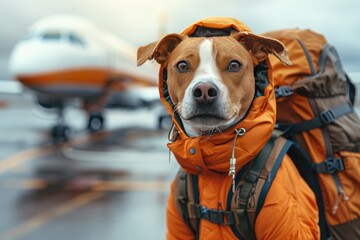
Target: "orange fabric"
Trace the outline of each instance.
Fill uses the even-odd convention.
[[[228,175],[229,167],[229,160],[231,156],[231,148],[235,134],[235,129],[246,128],[245,136],[238,137],[235,150],[237,161],[236,167],[237,171],[254,158],[269,139],[275,124],[276,104],[271,66],[268,60],[269,72],[268,70],[269,83],[264,92],[264,96],[256,97],[246,118],[236,125],[226,131],[210,136],[188,137],[174,115],[172,107],[166,98],[167,91],[164,91],[164,82],[163,75],[165,66],[161,66],[159,76],[159,87],[161,100],[169,113],[173,115],[173,120],[179,133],[178,139],[174,142],[168,144],[168,146],[180,164],[186,172],[199,175],[200,204],[208,207],[217,209],[220,202],[222,210],[226,208],[226,200],[232,181]],[[261,211],[256,223],[255,230],[258,239],[280,239],[319,239],[319,234],[316,201],[311,191],[302,179],[288,157],[285,157],[265,202],[265,208]],[[194,239],[193,234],[184,222],[175,207],[175,201],[172,188],[167,205],[167,239]],[[230,227],[217,225],[205,220],[201,220],[200,227],[200,239],[235,239]],[[209,18],[204,19],[185,29],[183,33],[189,34],[195,29],[195,25],[224,28],[233,26],[241,31],[251,31],[245,25],[235,19],[227,18]],[[195,155],[190,152],[191,148],[195,148]]]
[[[312,193],[297,171],[291,160],[286,156],[276,176],[268,194],[264,205],[256,221],[255,226],[256,238],[262,240],[269,239],[319,239],[319,231],[317,223],[318,215],[316,202]],[[227,195],[232,183],[231,179],[225,174],[199,175],[199,185],[201,200],[200,204],[210,208],[219,209],[218,203],[221,202],[224,211]],[[193,233],[184,222],[175,207],[175,200],[173,194],[173,185],[172,185],[167,207],[167,240],[180,240],[194,239]],[[229,226],[222,226],[203,220],[200,222],[200,239],[215,239],[220,240],[237,239]]]
[[[276,69],[275,74],[274,72],[275,86],[290,85],[295,82],[302,79],[306,76],[311,75],[311,71],[307,63],[306,55],[303,52],[301,44],[297,41],[293,41],[298,37],[301,31],[301,40],[306,46],[309,51],[311,59],[315,59],[311,62],[313,62],[316,73],[319,67],[318,62],[319,55],[322,48],[325,43],[326,45],[326,39],[322,35],[315,33],[310,30],[290,29],[292,30],[282,30],[265,33],[264,35],[272,38],[281,39],[281,41],[287,48],[289,52],[289,57],[292,63],[292,67],[285,66],[279,61],[274,57],[270,55],[270,58],[273,65],[273,69]]]
[[[329,174],[319,174],[319,178],[325,205],[326,216],[327,222],[331,225],[341,224],[359,218],[360,214],[360,193],[359,184],[360,168],[359,164],[360,160],[360,153],[350,153],[344,152],[340,153],[345,161],[345,171],[340,171],[338,174],[345,192],[349,198],[348,202],[339,199],[333,177]],[[290,29],[265,33],[266,36],[275,38],[283,42],[289,51],[289,56],[293,64],[291,67],[284,66],[277,58],[270,56],[270,60],[274,70],[273,73],[275,81],[275,86],[291,85],[303,79],[311,74],[306,57],[303,53],[302,47],[296,39],[300,38],[310,52],[311,57],[316,73],[319,69],[318,60],[324,44],[326,44],[326,39],[321,35],[309,30]],[[290,97],[280,98],[277,103],[277,121],[295,123],[312,119],[314,118],[314,114],[307,98],[297,94],[295,94]],[[315,163],[323,162],[327,157],[324,139],[321,129],[314,129],[310,131],[302,133],[305,143],[308,152]],[[339,200],[339,205],[335,215],[333,213],[334,207]]]
[[[240,32],[252,32],[250,28],[242,22],[236,19],[232,18],[213,17],[209,17],[200,20],[189,26],[182,31],[181,34],[188,35],[192,34],[195,30],[197,26],[210,27],[208,28],[222,29],[232,27]]]

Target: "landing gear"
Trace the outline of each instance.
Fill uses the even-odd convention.
[[[105,120],[102,114],[98,113],[99,114],[90,114],[89,118],[88,123],[87,129],[91,132],[96,132],[102,130],[104,127],[104,122]]]
[[[59,144],[59,143],[68,141],[71,137],[71,130],[68,126],[64,125],[57,125],[52,128],[51,135],[52,139],[55,144]]]
[[[58,121],[57,125],[52,128],[51,132],[51,136],[53,141],[56,145],[66,141],[70,140],[72,133],[71,128],[64,124],[63,108],[61,107],[58,112],[59,118],[58,116]]]

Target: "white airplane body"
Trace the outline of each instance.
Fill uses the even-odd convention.
[[[145,68],[136,68],[136,47],[122,40],[107,32],[101,30],[86,20],[73,16],[59,15],[43,19],[30,26],[28,34],[15,47],[10,58],[10,71],[13,77],[25,86],[35,91],[38,96],[39,103],[46,107],[56,107],[62,110],[65,101],[72,98],[81,98],[85,109],[90,115],[101,112],[103,106],[109,103],[113,106],[134,108],[143,106],[159,100],[157,87],[157,68],[150,64]],[[88,123],[91,129],[91,120],[91,116]]]

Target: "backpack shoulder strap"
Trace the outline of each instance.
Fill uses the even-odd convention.
[[[320,185],[318,178],[318,174],[316,170],[316,164],[314,164],[306,152],[297,145],[299,144],[294,143],[289,150],[288,153],[290,157],[294,163],[297,169],[302,177],[312,190],[316,197],[317,204],[319,211],[319,219],[320,235],[322,240],[331,239],[330,232],[329,228],[326,221],[325,208]]]
[[[268,142],[255,159],[247,174],[245,174],[244,181],[242,184],[240,183],[236,190],[235,197],[232,202],[232,208],[235,214],[235,218],[237,219],[236,231],[233,230],[236,236],[241,235],[246,239],[255,239],[255,234],[254,229],[256,218],[264,203],[267,194],[278,170],[285,155],[293,143],[281,137],[272,137]]]
[[[199,225],[198,220],[191,217],[188,208],[190,202],[194,204],[199,202],[197,179],[197,176],[186,173],[181,167],[176,176],[174,184],[174,191],[175,205],[177,210],[181,215],[186,224],[187,224],[196,236],[197,230]]]

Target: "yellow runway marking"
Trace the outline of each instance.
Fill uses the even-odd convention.
[[[100,198],[106,194],[103,192],[90,191],[85,193],[81,194],[62,204],[53,208],[46,212],[37,215],[24,222],[24,223],[4,233],[1,237],[1,239],[6,240],[14,240],[23,237],[30,232],[31,232],[38,228],[47,223],[51,220],[62,216],[96,200]]]
[[[24,151],[14,155],[2,161],[0,161],[0,174],[1,174],[20,165],[29,160],[32,159],[47,155],[54,151],[54,147],[50,147],[49,146],[45,147],[40,147],[27,150]]]
[[[112,191],[128,191],[126,192],[135,191],[142,191],[146,192],[151,191],[149,192],[166,191],[169,187],[169,183],[162,181],[145,181],[114,180],[110,181],[94,181],[91,185],[91,189],[94,191],[105,191],[103,192]],[[48,182],[43,179],[8,179],[6,180],[0,181],[0,187],[8,188],[29,189],[35,190],[38,189],[43,189],[48,186]]]
[[[37,214],[24,222],[0,235],[0,240],[13,240],[22,238],[31,232],[39,228],[54,219],[69,213],[106,195],[107,192],[112,191],[165,191],[169,187],[168,183],[159,181],[130,181],[95,181],[92,185],[89,191],[81,194],[59,205],[52,208],[45,212]],[[50,154],[59,148],[49,146],[45,146],[26,150],[10,157],[0,162],[0,174],[13,169],[30,160]],[[14,180],[7,180],[0,182],[0,186],[12,188],[41,189],[47,187],[47,181],[43,179],[16,179]],[[105,137],[109,134],[103,132],[68,142],[61,147],[65,148],[73,144],[82,144],[91,141],[95,141]]]
[[[52,146],[40,146],[42,147],[38,147],[31,149],[26,150],[16,154],[8,158],[1,161],[0,162],[0,174],[1,174],[7,171],[15,168],[19,166],[25,162],[29,160],[47,155],[57,149],[56,147]],[[109,134],[106,132],[98,132],[98,133],[87,135],[83,137],[69,141],[69,142],[64,144],[63,147],[66,147],[71,145],[72,144],[80,144],[88,142],[92,142],[97,141],[107,136]]]
[[[20,238],[42,226],[54,219],[62,216],[96,200],[100,198],[110,191],[166,191],[169,187],[169,183],[161,181],[96,181],[91,189],[87,192],[79,195],[43,213],[37,215],[24,222],[24,223],[9,230],[2,235],[0,239],[5,240],[14,240]],[[0,183],[1,186],[10,187],[15,187],[35,189],[40,189],[46,187],[47,184],[45,180],[39,179],[27,179],[23,180],[8,180]]]
[[[5,180],[0,182],[0,186],[6,188],[16,188],[33,190],[39,189],[38,190],[46,188],[48,185],[47,181],[46,181],[42,179],[26,179],[22,180],[17,179],[15,180]]]
[[[150,192],[157,191],[164,191],[168,189],[169,188],[169,184],[165,182],[161,181],[98,181],[94,187],[94,191],[152,191]]]

